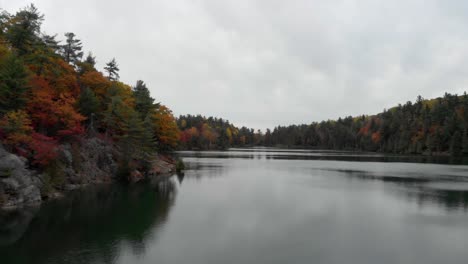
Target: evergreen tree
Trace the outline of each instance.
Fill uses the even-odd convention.
[[[1,16],[0,23],[0,36],[3,36],[18,52],[20,56],[24,55],[31,51],[31,48],[41,42],[39,37],[41,25],[44,17],[32,3],[31,5],[19,11],[13,16],[5,12]]]
[[[79,110],[82,115],[86,116],[89,120],[93,114],[97,113],[99,109],[99,103],[98,99],[92,90],[87,87],[82,91],[82,92],[79,98],[78,103]]]
[[[150,93],[144,82],[140,80],[138,80],[135,87],[133,89],[133,95],[135,99],[135,110],[139,113],[141,118],[145,118],[150,112],[158,107],[158,104],[154,104],[154,100],[150,95]]]
[[[118,137],[118,145],[122,154],[120,162],[120,170],[121,177],[126,177],[131,171],[137,167],[141,167],[145,170],[148,170],[156,150],[154,139],[151,128],[145,121],[141,120],[138,113],[132,112],[129,117],[125,120],[122,135]],[[132,161],[137,161],[138,165]]]
[[[93,56],[92,52],[89,52],[84,62],[89,64],[94,67],[95,67],[96,63],[96,58],[97,57]]]
[[[95,66],[96,64],[96,59],[90,51],[84,61],[78,63],[78,68],[80,75],[82,75],[88,72],[95,72],[96,70]]]
[[[0,115],[12,110],[23,108],[27,100],[27,92],[29,91],[28,78],[28,73],[21,60],[12,53],[8,53],[3,56],[0,55]]]
[[[55,53],[59,52],[61,48],[60,44],[59,46],[59,41],[56,40],[56,36],[58,35],[50,35],[44,34],[43,33],[42,38],[43,43]]]
[[[83,55],[82,49],[82,45],[81,40],[75,39],[75,34],[71,32],[67,32],[66,34],[65,32],[66,40],[66,44],[65,44],[61,46],[64,59],[69,63],[76,66],[78,62],[80,62],[81,59]]]
[[[116,61],[114,57],[110,62],[106,63],[106,67],[104,67],[108,74],[108,79],[112,81],[117,81],[119,78],[120,77],[118,73],[119,69]]]

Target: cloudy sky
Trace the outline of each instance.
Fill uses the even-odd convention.
[[[384,109],[409,100],[414,101],[417,95],[429,98],[440,96],[445,92],[462,94],[468,87],[468,1],[394,0],[326,0],[257,0],[168,0],[164,1],[146,0],[125,1],[109,0],[54,1],[50,0],[27,1],[17,0],[0,0],[0,7],[12,13],[32,2],[46,15],[42,30],[49,34],[73,32],[83,41],[85,50],[95,53],[100,68],[113,57],[119,62],[121,81],[133,84],[140,78],[146,82],[153,96],[171,108],[176,115],[188,113],[210,115],[226,118],[235,124],[259,128],[332,119],[342,116],[378,113]]]

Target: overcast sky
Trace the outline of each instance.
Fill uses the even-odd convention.
[[[16,0],[0,0],[0,7],[12,13],[32,2],[46,15],[42,30],[49,34],[59,33],[61,40],[64,32],[73,31],[83,43],[85,51],[91,51],[96,55],[99,69],[114,56],[119,64],[121,80],[132,85],[139,79],[145,80],[154,98],[170,107],[176,115],[189,113],[224,117],[237,125],[261,128],[331,119],[349,115],[374,114],[397,104],[415,100],[417,95],[429,98],[440,96],[445,92],[462,94],[468,88],[468,1],[394,0],[358,0],[354,1],[340,0],[266,0],[262,1],[244,0],[169,0],[165,1],[145,0],[124,1],[112,0],[83,0],[79,1],[51,0],[28,1]]]

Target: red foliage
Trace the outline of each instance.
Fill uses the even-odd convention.
[[[363,127],[360,129],[358,134],[361,135],[367,136],[369,134],[370,126],[371,125],[370,122],[368,123]]]
[[[30,148],[32,149],[34,154],[33,159],[33,164],[41,165],[46,166],[53,160],[57,157],[58,153],[57,154],[58,142],[54,139],[38,133],[32,133],[32,140],[30,144]]]
[[[191,135],[187,132],[189,131],[186,130],[182,131],[179,135],[179,140],[184,143],[189,142],[191,139]]]
[[[185,130],[179,133],[179,139],[180,141],[185,143],[191,141],[195,136],[195,138],[199,136],[199,131],[196,127],[192,127],[190,128]]]
[[[375,132],[374,134],[373,132],[371,138],[373,142],[377,144],[378,143],[381,141],[381,133],[379,132]]]
[[[81,124],[77,123],[76,126],[73,127],[68,129],[60,130],[57,133],[58,136],[63,137],[76,135],[80,135],[84,133],[85,129],[84,131],[83,125],[82,127]]]

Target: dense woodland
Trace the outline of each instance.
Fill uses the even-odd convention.
[[[468,97],[466,93],[461,96],[446,93],[443,97],[431,100],[425,100],[419,96],[414,103],[410,102],[384,111],[378,115],[341,118],[335,121],[325,121],[308,125],[277,127],[272,131],[267,131],[263,138],[263,144],[267,146],[279,145],[301,147],[313,147],[330,149],[375,151],[393,153],[428,154],[450,154],[454,156],[468,155]]]
[[[178,118],[178,124],[181,130],[181,146],[190,149],[206,149],[248,146],[265,146],[315,148],[343,150],[374,151],[393,153],[418,154],[450,154],[454,156],[468,155],[468,94],[460,96],[446,93],[443,97],[427,101],[419,96],[414,103],[410,102],[384,111],[376,115],[369,116],[349,117],[309,124],[274,127],[272,131],[268,128],[265,133],[245,128],[238,129],[226,120],[199,116],[182,116]]]
[[[139,80],[132,86],[119,81],[119,68],[115,59],[110,60],[104,68],[104,73],[96,69],[96,59],[91,52],[85,56],[82,42],[74,33],[68,32],[61,36],[45,34],[40,30],[44,17],[33,4],[13,14],[3,11],[0,15],[0,138],[4,147],[27,158],[32,166],[43,171],[54,166],[58,150],[62,144],[71,144],[79,148],[80,139],[87,137],[98,137],[115,144],[116,148],[121,154],[120,166],[128,167],[132,160],[149,161],[156,151],[170,151],[177,146],[179,133],[175,120],[170,110],[150,96],[149,89],[143,81]]]

